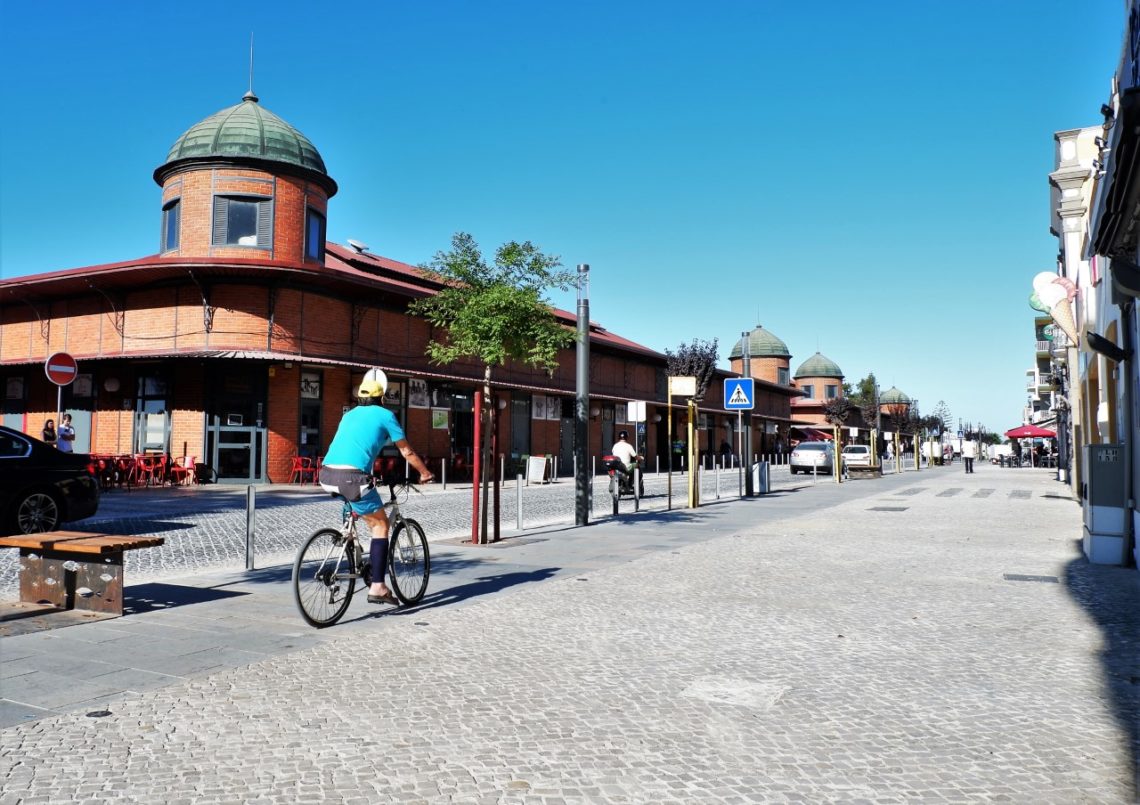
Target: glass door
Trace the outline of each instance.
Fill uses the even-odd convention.
[[[207,454],[220,482],[241,483],[265,482],[266,476],[268,431],[265,422],[267,383],[266,367],[235,363],[212,366],[208,373],[208,386],[212,392],[207,407]]]

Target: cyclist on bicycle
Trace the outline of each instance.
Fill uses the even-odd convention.
[[[632,492],[632,482],[634,471],[639,465],[639,461],[642,457],[637,452],[634,446],[629,443],[627,431],[621,430],[618,438],[611,450],[611,454],[621,461],[624,485]],[[639,495],[644,496],[644,482],[642,478],[639,490]]]
[[[375,488],[371,469],[382,448],[391,441],[414,469],[419,472],[419,483],[430,483],[435,477],[410,445],[394,414],[380,405],[388,384],[386,374],[381,369],[371,369],[365,375],[357,394],[359,404],[343,416],[325,457],[319,479],[322,489],[345,497],[353,509],[368,526],[372,535],[370,556],[373,578],[367,599],[369,603],[386,603],[395,605],[397,601],[383,581],[387,559],[389,524],[384,502]]]

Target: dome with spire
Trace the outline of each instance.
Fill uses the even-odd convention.
[[[783,341],[769,331],[765,330],[759,324],[748,334],[748,346],[750,358],[776,357],[790,358],[791,354]],[[729,358],[742,358],[742,350],[743,338],[732,348]]]
[[[910,405],[911,399],[896,387],[893,386],[880,394],[880,404],[905,404]]]
[[[841,379],[845,376],[837,364],[817,351],[814,355],[810,357],[795,371],[794,378],[814,377],[823,378],[836,378]]]
[[[322,157],[310,140],[295,128],[259,104],[259,98],[250,91],[243,96],[241,103],[222,110],[193,125],[174,142],[163,165],[155,170],[154,178],[161,186],[168,176],[187,165],[223,161],[235,161],[261,165],[268,163],[291,166],[292,171],[323,186],[331,196],[336,193],[337,185],[327,173]]]

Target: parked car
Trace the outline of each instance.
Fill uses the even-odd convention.
[[[39,440],[15,430],[0,425],[0,534],[34,533],[55,530],[62,523],[81,519],[94,515],[98,508],[99,490],[94,468],[88,455],[62,452]]]
[[[841,453],[842,461],[845,466],[854,466],[867,467],[872,466],[872,458],[870,446],[856,444],[844,446]]]
[[[834,448],[831,442],[817,441],[809,441],[798,444],[792,451],[789,464],[790,471],[793,475],[799,472],[830,474],[833,470],[834,462]]]

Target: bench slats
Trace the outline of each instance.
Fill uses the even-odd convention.
[[[67,531],[55,531],[35,534],[0,537],[0,547],[12,547],[48,551],[64,551],[78,553],[107,554],[163,545],[165,539],[161,537],[131,536]]]

